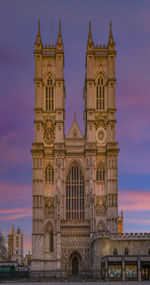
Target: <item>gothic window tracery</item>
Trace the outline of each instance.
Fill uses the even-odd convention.
[[[79,165],[77,162],[74,162],[70,168],[66,180],[66,219],[69,220],[80,220],[84,219],[84,178]]]
[[[46,93],[46,110],[49,111],[53,111],[54,109],[54,91],[53,82],[50,76],[47,80]]]
[[[96,174],[96,181],[99,182],[105,182],[105,166],[103,162],[100,162],[97,167]]]
[[[105,90],[104,81],[102,77],[99,77],[97,82],[96,91],[96,108],[99,112],[99,110],[104,110],[105,108]]]
[[[45,183],[53,183],[54,181],[54,168],[49,164],[45,169]]]

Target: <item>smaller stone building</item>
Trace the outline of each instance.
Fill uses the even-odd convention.
[[[92,270],[92,275],[94,271],[96,275],[107,280],[124,280],[150,280],[150,233],[132,233],[112,234],[108,232],[101,232],[99,231],[93,235],[90,241],[89,248]]]
[[[14,225],[13,224],[10,235],[9,233],[8,236],[8,257],[10,261],[17,261],[21,266],[23,259],[23,234],[20,229],[19,226],[16,232],[15,231]]]

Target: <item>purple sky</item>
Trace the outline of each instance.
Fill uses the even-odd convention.
[[[37,31],[37,23],[40,18],[42,38],[43,43],[47,44],[51,41],[55,44],[58,31],[58,20],[62,20],[62,31],[65,54],[66,115],[66,134],[70,128],[74,111],[77,111],[77,120],[83,133],[83,90],[85,71],[85,56],[89,19],[92,23],[92,36],[95,44],[107,43],[110,19],[112,23],[113,33],[117,48],[116,69],[117,82],[116,87],[117,122],[117,137],[120,149],[119,158],[119,209],[124,209],[124,231],[150,231],[150,123],[150,82],[149,78],[150,70],[150,0],[129,0],[124,1],[116,0],[31,0],[1,0],[0,17],[0,94],[1,101],[0,108],[0,125],[0,228],[6,236],[13,222],[16,228],[18,224],[24,232],[25,250],[31,248],[31,224],[32,164],[30,150],[33,139],[34,101],[34,60],[33,55],[34,43]]]

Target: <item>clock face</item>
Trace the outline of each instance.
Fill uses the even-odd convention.
[[[100,129],[99,127],[96,133],[96,139],[98,143],[104,143],[106,139],[106,133],[104,128],[100,127]]]

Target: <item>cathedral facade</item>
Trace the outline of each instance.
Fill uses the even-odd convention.
[[[116,248],[116,243],[112,241],[113,237],[117,240],[118,236],[118,168],[117,163],[119,150],[115,135],[116,123],[115,86],[116,82],[115,71],[115,65],[116,51],[110,22],[108,45],[94,45],[91,32],[91,24],[90,22],[86,52],[86,66],[85,81],[83,93],[84,103],[84,119],[85,133],[83,137],[74,113],[74,120],[67,136],[65,136],[65,101],[64,58],[64,49],[60,22],[56,45],[42,45],[39,22],[34,54],[35,58],[35,118],[34,122],[35,130],[35,139],[32,145],[33,171],[33,221],[32,244],[32,275],[45,276],[76,275],[81,273],[90,272],[100,277],[106,276],[108,259],[104,260],[105,256],[111,255]],[[101,251],[104,239],[109,245]],[[125,238],[121,238],[123,243]]]

